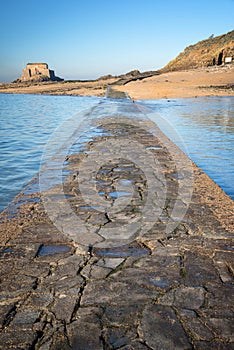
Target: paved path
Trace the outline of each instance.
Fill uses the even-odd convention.
[[[41,194],[38,177],[34,179],[14,201],[1,216],[0,279],[0,349],[36,349],[45,350],[74,349],[81,350],[134,349],[138,350],[151,349],[169,350],[180,349],[234,349],[233,323],[233,202],[199,169],[186,158],[157,128],[146,116],[147,111],[129,100],[118,102],[104,101],[94,108],[77,134],[77,145],[72,138],[73,152],[67,152],[66,160],[56,151],[50,163],[41,173]],[[62,172],[59,177],[58,170],[62,163]]]

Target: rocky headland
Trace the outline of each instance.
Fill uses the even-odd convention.
[[[128,81],[124,87],[119,87],[118,90],[127,92],[132,98],[137,99],[177,98],[184,97],[213,96],[234,96],[234,30],[228,33],[217,37],[212,37],[189,46],[174,59],[156,73],[159,73],[154,76],[145,78],[143,81]]]
[[[234,30],[224,35],[213,37],[213,35],[209,38],[205,40],[199,41],[198,43],[189,46],[174,59],[168,63],[165,67],[160,70],[161,72],[165,72],[183,70],[198,68],[214,66],[220,66],[226,63],[233,63],[234,55]]]

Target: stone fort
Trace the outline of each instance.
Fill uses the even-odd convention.
[[[21,79],[21,81],[34,80],[45,80],[60,81],[64,79],[57,77],[56,78],[54,71],[49,69],[47,63],[29,63],[26,65],[26,69],[23,69]]]

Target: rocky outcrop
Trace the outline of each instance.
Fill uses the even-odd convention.
[[[130,82],[140,80],[154,76],[154,75],[158,75],[160,73],[157,71],[151,71],[141,72],[138,70],[133,70],[129,72],[118,77],[119,79],[113,84],[116,85],[125,85]]]
[[[97,79],[97,81],[101,80],[116,79],[116,81],[111,84],[115,85],[124,85],[132,81],[140,80],[156,75],[160,74],[159,73],[158,71],[151,71],[141,72],[138,70],[132,70],[132,71],[122,74],[118,76],[109,75],[101,76],[101,77]]]
[[[227,63],[233,64],[234,60],[234,30],[224,35],[215,37],[211,37],[205,40],[199,42],[193,45],[189,46],[174,59],[168,63],[165,67],[161,69],[161,72],[174,71],[188,69],[204,67],[220,65]]]

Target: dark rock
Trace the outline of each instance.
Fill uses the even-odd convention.
[[[75,350],[103,350],[103,348],[101,338],[101,329],[99,325],[94,323],[88,323],[77,320],[68,326],[67,329],[69,340],[70,345],[71,343],[71,348]]]
[[[166,306],[151,305],[144,310],[143,317],[140,328],[142,336],[146,343],[151,349],[159,350],[172,350],[183,349],[185,350],[192,349],[189,339],[174,312],[171,308]]]
[[[215,269],[213,264],[212,259],[205,255],[202,255],[197,252],[191,252],[187,251],[189,252],[185,252],[185,258],[184,267],[186,275],[185,277],[185,281],[186,285],[193,286],[205,286],[207,283],[216,281],[218,284],[220,280],[218,275]]]

